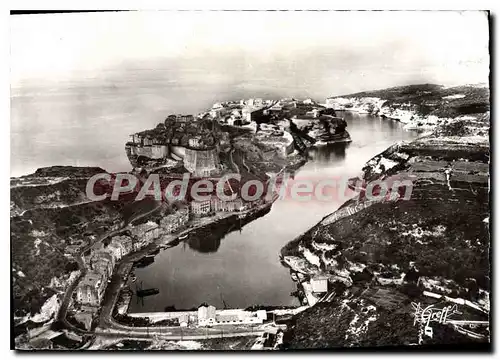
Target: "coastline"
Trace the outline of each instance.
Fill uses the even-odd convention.
[[[474,143],[476,134],[465,134],[471,139],[472,143],[461,143],[464,129],[454,129],[455,123],[471,121],[471,116],[461,115],[452,120],[438,119],[442,124],[429,126],[434,132],[419,136],[416,140],[402,145],[395,143],[370,159],[363,167],[363,180],[383,179],[405,168],[411,163],[407,163],[408,158],[414,158],[417,163],[426,163],[418,166],[429,167],[433,170],[425,172],[425,177],[434,181],[443,181],[449,190],[464,183],[471,186],[485,183],[482,179],[475,178],[479,164],[473,169],[475,174],[459,172],[470,165],[460,164],[456,174],[450,177],[452,164],[443,165],[442,160],[461,162],[463,157],[474,162],[484,162],[484,148],[473,148],[479,146]],[[390,278],[379,277],[381,272],[391,272],[386,269],[380,271],[361,264],[351,252],[347,258],[347,268],[343,268],[337,256],[344,246],[340,246],[336,255],[331,248],[330,240],[337,246],[337,236],[330,233],[339,223],[341,228],[348,221],[357,222],[368,214],[371,220],[377,222],[378,215],[384,216],[402,205],[397,200],[390,203],[386,201],[372,202],[361,200],[357,201],[350,199],[343,203],[334,212],[323,217],[321,221],[283,246],[280,251],[280,263],[294,272],[301,272],[304,268],[292,266],[293,262],[283,261],[283,256],[297,256],[307,263],[306,281],[317,275],[323,275],[326,267],[332,276],[328,279],[335,283],[340,282],[350,288],[355,277],[366,276],[365,271],[380,284],[384,281],[391,284],[399,284],[403,277],[398,278],[393,270]],[[113,315],[122,287],[127,281],[135,262],[147,256],[180,244],[190,234],[198,232],[216,233],[213,229],[231,232],[238,223],[242,226],[269,212],[276,198],[269,202],[239,213],[225,213],[189,220],[173,233],[158,236],[150,243],[141,249],[130,253],[116,263],[104,292],[101,304],[94,309],[99,315],[99,326],[98,330],[110,334],[126,325],[117,322]],[[90,242],[83,249],[81,254],[72,258],[78,263],[79,273],[68,280],[63,302],[57,311],[56,324],[81,334],[91,334],[92,331],[81,330],[68,320],[76,320],[66,313],[72,302],[71,298],[79,282],[86,273],[88,264],[84,263],[81,255],[89,251],[95,245],[113,236],[134,228],[131,224],[136,223],[139,217],[148,217],[159,225],[158,213],[155,217],[149,216],[161,208],[156,207],[127,222],[127,227],[123,222],[119,224],[110,217],[104,220],[104,225],[109,224],[108,231],[97,238],[89,236]],[[38,170],[34,176],[23,176],[21,180],[11,178],[11,182],[23,182],[10,188],[19,189],[19,195],[23,189],[30,188],[37,194],[38,186],[48,188],[42,191],[62,188],[72,181],[84,182],[86,176],[90,176],[93,170],[103,170],[99,168],[89,168],[88,174],[83,170],[85,176],[81,177],[67,173],[63,166]],[[77,196],[64,194],[61,198],[57,197],[56,202],[49,196],[45,196],[41,203],[30,200],[21,203],[20,210],[26,210],[13,213],[11,204],[11,220],[13,215],[19,220],[30,221],[33,214],[24,215],[26,211],[34,210],[35,214],[44,208],[57,209],[75,206],[75,209],[87,203],[79,201]],[[267,175],[276,175],[284,171],[296,171],[308,162],[307,149],[317,146],[351,142],[349,134],[346,130],[347,139],[323,142],[318,141],[301,149],[297,147],[293,154],[287,152],[288,156],[278,165],[270,166],[271,162],[261,162],[267,164],[260,170],[274,169],[274,172],[266,172]],[[310,287],[306,289],[302,280],[297,285],[305,294],[311,308],[318,302],[329,301],[334,302],[338,300],[333,294],[316,299],[312,294]],[[411,116],[410,122],[406,122],[402,119],[381,114],[367,113],[373,116],[406,124],[404,128],[408,130],[408,125],[416,120]],[[235,165],[236,169],[250,171],[242,156],[240,165]],[[438,133],[443,125],[450,125],[447,134]],[[395,161],[398,166],[387,169],[384,165]],[[439,155],[439,144],[448,147]],[[472,192],[483,191],[481,185],[479,190],[471,187]],[[62,176],[57,175],[59,168],[63,169]],[[147,244],[152,238],[145,238],[143,244]],[[78,186],[69,184],[70,191]],[[365,225],[359,227],[358,231],[364,231]],[[398,154],[402,154],[406,156],[402,161]],[[396,266],[399,271],[402,265],[397,262]],[[461,197],[456,197],[454,201],[462,201]],[[409,270],[403,267],[404,271],[402,277]],[[400,233],[408,233],[405,227]],[[95,324],[87,329],[94,330]],[[355,236],[355,242],[362,242]],[[165,226],[159,231],[167,231]],[[162,210],[160,215],[168,214]],[[366,251],[359,251],[355,250],[359,253],[366,253]],[[229,158],[232,162],[232,151]],[[483,287],[481,291],[489,291]],[[55,299],[61,298],[59,293]],[[204,236],[198,236],[202,241]],[[483,280],[477,280],[483,285]],[[131,325],[130,329],[138,327]],[[424,233],[431,230],[424,229]],[[38,236],[36,231],[33,236]],[[483,131],[481,137],[485,137]],[[144,208],[139,212],[145,212]]]
[[[145,256],[158,250],[167,252],[169,248],[180,245],[183,241],[187,241],[187,239],[180,240],[180,238],[198,231],[215,227],[227,227],[229,230],[223,232],[226,234],[233,231],[235,226],[242,227],[258,218],[266,215],[271,209],[278,196],[274,196],[271,200],[255,207],[238,213],[225,213],[221,214],[216,218],[207,217],[198,219],[204,222],[199,225],[185,229],[175,233],[159,237],[157,241],[149,246],[145,249],[138,251],[136,255],[129,259],[123,260],[124,264],[119,264],[123,271],[127,263],[131,265]],[[281,169],[278,173],[286,171],[294,172],[298,170],[308,162],[308,158],[301,155],[297,155],[292,163],[288,164]],[[116,307],[116,303],[119,294],[115,294],[113,309]],[[124,275],[120,269],[116,272],[121,274],[120,279]]]
[[[147,247],[137,252],[128,255],[117,265],[117,269],[113,275],[113,281],[109,284],[104,297],[100,318],[101,326],[110,326],[109,322],[116,322],[111,314],[115,311],[119,293],[116,288],[121,289],[127,282],[124,278],[128,275],[133,268],[134,263],[148,254],[153,253],[158,250],[163,251],[167,251],[171,247],[180,245],[183,240],[179,240],[180,236],[187,235],[193,232],[220,225],[222,224],[231,226],[235,225],[238,221],[242,221],[241,227],[245,225],[259,217],[263,216],[270,211],[274,201],[270,202],[244,212],[244,218],[240,218],[241,214],[229,214],[220,218],[215,219],[195,227],[187,229],[175,234],[161,237],[155,242],[151,244]],[[112,300],[108,298],[112,295]],[[110,306],[109,301],[112,301]]]
[[[433,303],[432,298],[472,305],[472,309],[481,309],[477,315],[482,321],[489,308],[488,257],[486,252],[489,242],[488,192],[489,147],[488,136],[489,114],[480,114],[473,121],[459,117],[450,123],[436,127],[432,133],[420,136],[412,141],[390,146],[364,164],[362,177],[364,181],[383,180],[394,175],[414,174],[413,192],[410,200],[401,199],[371,202],[364,199],[347,201],[308,230],[292,240],[281,249],[281,258],[289,257],[285,263],[293,272],[307,274],[305,279],[324,276],[328,277],[329,291],[324,297],[315,299],[318,303],[296,316],[288,333],[287,349],[318,347],[314,339],[324,339],[323,343],[338,346],[350,346],[356,341],[362,344],[372,344],[371,333],[384,326],[384,319],[393,316],[391,311],[370,296],[362,295],[372,292],[390,292],[396,301]],[[409,334],[401,334],[400,341],[418,337],[412,324],[411,307],[401,305],[402,317]],[[334,334],[339,331],[343,335],[345,324],[336,321],[340,317],[359,321],[346,333],[346,338]],[[323,329],[317,318],[332,319],[332,333]],[[356,306],[365,306],[367,302],[375,304],[374,310],[365,313],[356,310]],[[455,336],[454,328],[439,328],[443,337]],[[480,336],[476,332],[470,335],[488,341],[487,331],[480,327]],[[379,346],[388,345],[389,338],[375,342]],[[356,331],[360,336],[353,340],[347,334]],[[371,330],[359,325],[369,320]],[[382,163],[393,165],[388,168],[380,169]],[[462,332],[465,342],[469,333]],[[467,217],[466,224],[458,219]],[[463,123],[469,126],[464,131]]]

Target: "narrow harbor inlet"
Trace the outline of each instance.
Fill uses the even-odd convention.
[[[163,311],[167,308],[190,309],[206,302],[218,308],[244,308],[255,305],[272,305],[293,306],[300,305],[298,300],[292,293],[297,289],[288,269],[280,263],[279,252],[284,245],[310,228],[324,217],[342,205],[343,199],[325,202],[317,200],[302,202],[287,198],[277,200],[269,213],[240,228],[238,224],[210,234],[191,234],[178,245],[160,252],[151,264],[134,270],[136,281],[129,284],[134,292],[136,287],[160,289],[158,294],[140,299],[133,295],[128,312],[148,312]],[[358,175],[364,163],[372,157],[398,141],[415,139],[419,133],[403,130],[400,123],[375,116],[345,112],[344,115],[353,143],[309,149],[309,161],[295,173],[295,179],[309,179],[320,180],[332,178],[348,178]]]

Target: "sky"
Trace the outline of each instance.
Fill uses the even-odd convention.
[[[141,70],[144,76],[163,76],[168,71],[169,81],[184,81],[197,80],[227,86],[261,89],[272,88],[293,91],[300,88],[315,96],[327,96],[415,83],[436,83],[450,86],[471,83],[488,82],[489,64],[488,44],[489,33],[486,13],[445,11],[428,12],[376,12],[364,11],[318,12],[222,12],[143,11],[131,12],[89,13],[11,16],[11,84],[13,88],[24,86],[87,79],[120,78],[122,72],[130,75],[130,69]]]

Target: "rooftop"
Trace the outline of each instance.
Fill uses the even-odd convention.
[[[231,321],[238,321],[243,319],[239,316],[235,314],[228,314],[226,315],[216,315],[216,321],[218,322]]]
[[[103,276],[99,273],[94,271],[89,271],[84,277],[80,283],[80,286],[89,286],[93,287],[97,286],[98,283],[103,280]]]

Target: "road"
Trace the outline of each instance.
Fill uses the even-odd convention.
[[[124,336],[134,338],[143,338],[160,337],[167,340],[197,340],[211,338],[247,336],[259,336],[265,331],[263,326],[235,325],[218,326],[214,328],[202,328],[160,327],[134,327],[121,324],[115,321],[112,314],[121,289],[126,283],[126,264],[139,260],[157,248],[160,243],[154,242],[138,251],[125,256],[119,263],[106,289],[99,316],[99,325],[95,331],[85,331],[69,323],[67,319],[67,313],[72,295],[81,280],[87,271],[83,258],[83,254],[97,244],[126,230],[128,226],[124,226],[119,229],[109,231],[91,244],[85,246],[76,258],[81,273],[68,287],[65,293],[56,319],[67,328],[81,334],[93,335],[93,334],[110,337]],[[174,241],[180,236],[208,224],[203,223],[198,226],[190,228],[177,234],[172,234],[168,242]],[[149,215],[158,209],[160,205],[158,207],[136,217],[132,221],[138,220]],[[165,236],[160,242],[165,243]],[[250,213],[255,209],[244,211]]]
[[[92,242],[85,246],[75,258],[78,264],[80,270],[80,274],[67,288],[62,300],[56,319],[68,328],[78,332],[90,333],[92,332],[86,332],[73,325],[67,321],[67,312],[72,295],[81,279],[85,276],[87,269],[83,260],[83,257],[85,253],[98,243],[102,242],[109,238],[119,234],[127,229],[129,225],[125,225],[118,229],[109,231],[102,235],[94,242]],[[158,210],[162,206],[161,202],[157,207],[145,213],[135,216],[130,222],[139,220]]]
[[[103,329],[97,328],[95,332],[96,335],[109,337],[124,337],[128,339],[144,339],[159,338],[165,340],[171,340],[175,341],[186,340],[201,340],[213,338],[222,338],[252,336],[260,336],[266,331],[263,329],[257,329],[249,331],[248,329],[236,329],[208,328],[193,329],[176,327],[177,328],[165,328],[156,327],[142,330],[129,330]]]
[[[111,281],[108,285],[102,303],[99,321],[99,328],[112,330],[115,334],[131,333],[135,333],[141,328],[124,325],[116,322],[112,315],[114,309],[121,289],[126,285],[127,269],[126,264],[139,260],[155,249],[159,244],[153,243],[141,250],[127,255],[121,260],[112,276]],[[175,241],[178,237],[197,229],[208,224],[201,224],[172,236],[170,241]],[[227,333],[235,333],[248,332],[249,326],[240,327],[239,325],[236,329],[233,325]],[[181,331],[179,327],[165,327],[164,331]],[[140,332],[144,335],[152,328],[143,328]],[[198,328],[192,335],[200,336]],[[220,335],[220,325],[214,331]],[[242,213],[250,213],[255,209],[250,209]],[[190,329],[183,329],[184,333]],[[208,329],[208,332],[213,331]]]

